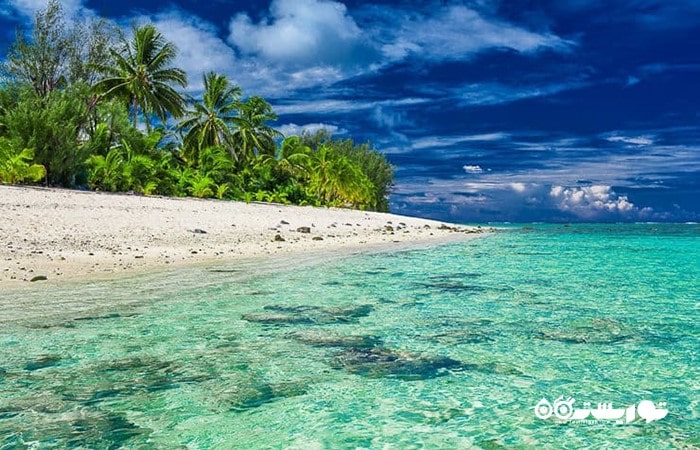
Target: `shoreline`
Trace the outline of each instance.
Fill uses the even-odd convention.
[[[251,259],[305,255],[311,253],[348,255],[426,247],[465,240],[488,230],[392,214],[343,209],[180,198],[119,194],[37,187],[0,186],[0,213],[5,219],[0,224],[0,286],[5,288],[90,280],[112,279],[141,273],[211,264],[220,265],[234,264]],[[31,282],[36,277],[47,278]]]

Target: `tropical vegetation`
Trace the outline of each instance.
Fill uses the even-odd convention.
[[[178,50],[152,23],[133,27],[129,32],[94,19],[68,24],[59,1],[50,0],[46,9],[37,13],[31,31],[20,30],[3,64],[0,85],[0,184],[42,183],[46,185],[118,192],[285,203],[322,206],[334,206],[386,211],[393,178],[392,165],[369,143],[357,145],[352,139],[336,139],[326,132],[285,137],[271,125],[277,118],[272,106],[261,96],[246,96],[226,75],[212,72],[203,74],[203,91],[195,97],[187,95],[187,74],[175,65]]]

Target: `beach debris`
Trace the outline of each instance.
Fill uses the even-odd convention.
[[[280,223],[280,224],[285,225],[289,225],[290,223],[285,220],[281,220]]]
[[[38,275],[33,277],[30,279],[30,282],[43,281],[49,280],[48,279],[46,276],[42,275]]]
[[[199,228],[196,228],[190,231],[193,233],[196,234],[207,234],[207,231],[204,230]]]
[[[323,237],[318,236],[314,236],[312,239],[312,240],[317,241],[322,241],[324,240]]]
[[[323,308],[323,307],[303,305],[297,306],[288,306],[268,305],[263,308],[266,312],[245,314],[242,318],[247,321],[268,324],[277,324],[281,325],[302,324],[308,325],[342,323],[355,323],[359,318],[368,316],[374,309],[371,305],[344,306]]]
[[[412,352],[395,350],[381,347],[364,348],[360,347],[351,347],[341,351],[331,365],[337,369],[342,369],[354,374],[370,378],[397,378],[403,380],[421,380],[434,378],[449,374],[449,370],[459,368],[463,365],[458,361],[447,357],[435,356],[427,356]]]
[[[311,232],[311,228],[307,226],[303,226],[296,229],[297,232],[305,234],[310,234]]]
[[[273,240],[276,242],[285,242],[285,240],[280,234],[276,234]]]
[[[384,227],[384,231],[389,232],[394,232],[394,228],[390,225],[387,225]]]

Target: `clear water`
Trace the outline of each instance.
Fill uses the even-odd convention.
[[[698,225],[533,225],[531,230],[520,227],[461,244],[429,249],[319,261],[284,261],[268,268],[252,263],[236,267],[201,268],[124,280],[68,286],[52,290],[39,286],[0,294],[0,448],[333,448],[409,449],[414,448],[700,448],[699,278],[700,232]],[[575,398],[574,407],[608,401],[619,408],[645,400],[667,403],[668,416],[650,423],[640,420],[622,425],[607,421],[589,424],[536,418],[533,408],[542,397],[552,402],[561,395]]]

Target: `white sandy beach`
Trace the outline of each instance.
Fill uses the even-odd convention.
[[[349,210],[178,198],[151,197],[54,189],[0,186],[0,284],[6,286],[26,284],[38,276],[51,284],[62,280],[87,279],[179,265],[218,261],[229,263],[246,258],[348,249],[391,249],[398,246],[420,245],[466,239],[481,229],[447,226],[440,222],[388,214]]]

